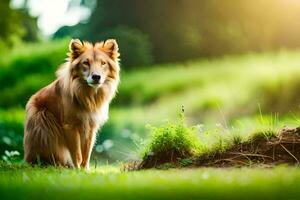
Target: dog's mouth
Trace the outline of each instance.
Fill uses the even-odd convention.
[[[88,83],[88,85],[94,88],[99,88],[102,84],[99,82],[91,82],[93,83]]]

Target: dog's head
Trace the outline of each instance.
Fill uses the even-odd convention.
[[[71,39],[69,46],[69,51],[68,55],[71,66],[71,75],[73,79],[77,79],[84,84],[85,84],[96,89],[100,87],[107,82],[117,79],[119,71],[119,67],[118,60],[120,54],[119,53],[118,45],[115,40],[111,39],[93,44],[86,42],[82,42],[78,39]]]

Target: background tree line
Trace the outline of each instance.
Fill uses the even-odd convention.
[[[66,26],[61,28],[54,34],[52,38],[73,37],[78,37],[84,40],[99,40],[114,37],[119,41],[122,53],[122,62],[124,66],[131,67],[155,63],[180,61],[193,58],[219,56],[224,54],[241,53],[251,51],[263,51],[284,48],[298,48],[300,44],[300,4],[293,0],[263,0],[259,1],[245,0],[147,0],[143,1],[137,0],[95,0],[97,5],[92,9],[92,15],[86,23],[81,23],[74,26]],[[25,9],[13,10],[9,8],[9,0],[5,0],[0,2],[1,16],[0,23],[1,27],[0,36],[2,42],[10,43],[16,38],[27,41],[34,41],[38,39],[38,32],[35,19],[29,16]],[[92,5],[90,1],[82,0],[82,5]]]
[[[0,51],[2,51],[6,48],[11,48],[13,45],[22,41],[28,41],[33,42],[38,40],[39,38],[37,23],[37,19],[29,15],[25,3],[22,8],[18,9],[12,9],[10,5],[10,0],[1,0],[0,3]]]

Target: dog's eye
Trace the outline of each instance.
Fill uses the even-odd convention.
[[[83,66],[82,69],[83,73],[84,72],[88,71],[88,67]]]
[[[105,61],[101,61],[101,65],[106,65],[106,62]]]
[[[88,66],[89,66],[89,61],[87,60],[85,61],[81,64]]]

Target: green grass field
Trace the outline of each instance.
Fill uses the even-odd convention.
[[[96,150],[105,152],[112,160],[137,158],[137,153],[140,141],[146,138],[149,131],[145,128],[145,124],[161,125],[167,120],[175,120],[184,104],[186,117],[189,125],[200,124],[206,132],[233,132],[239,132],[244,135],[259,131],[262,126],[272,126],[272,128],[280,128],[285,125],[296,126],[299,122],[299,108],[298,104],[300,84],[300,51],[283,51],[257,54],[251,53],[243,55],[230,56],[207,60],[203,59],[189,62],[149,66],[129,71],[123,69],[121,73],[121,82],[117,96],[113,102],[110,112],[110,120],[102,129]],[[6,56],[0,63],[0,92],[1,96],[0,102],[0,147],[4,146],[1,151],[8,149],[22,151],[21,141],[23,133],[22,128],[24,116],[24,107],[27,100],[34,92],[51,82],[54,78],[55,70],[60,63],[64,62],[64,57],[67,50],[67,40],[43,44],[34,44],[18,48]],[[113,141],[114,144],[107,152],[103,146],[105,140]],[[19,79],[14,72],[17,70],[24,75],[24,79]],[[275,118],[262,123],[261,116],[268,119]],[[7,143],[3,142],[4,136],[6,141],[12,141]],[[6,81],[8,76],[12,81]]]
[[[183,104],[188,127],[197,125],[195,133],[201,141],[202,151],[211,150],[218,144],[217,148],[226,148],[224,141],[236,138],[243,140],[254,134],[268,132],[275,133],[285,126],[297,127],[300,123],[299,96],[300,82],[300,51],[284,51],[258,54],[252,53],[206,60],[198,60],[186,62],[142,67],[131,71],[122,70],[119,92],[111,107],[109,121],[102,129],[94,150],[94,156],[113,162],[140,159],[150,132],[144,125],[149,124],[159,127],[167,122],[176,120]],[[30,95],[53,80],[56,67],[62,62],[67,48],[67,40],[63,40],[44,44],[34,44],[22,47],[9,53],[0,62],[0,156],[4,161],[0,165],[0,199],[149,199],[299,199],[300,191],[300,169],[283,166],[272,169],[251,168],[231,169],[216,169],[210,168],[188,169],[153,170],[129,172],[121,172],[119,165],[104,165],[93,168],[88,172],[78,170],[30,167],[23,164],[7,164],[13,160],[4,152],[18,150],[21,154],[16,160],[21,160],[24,113],[24,106]],[[16,75],[21,73],[25,77],[21,79]]]
[[[109,199],[182,199],[186,200],[191,199],[287,199],[299,199],[300,170],[298,168],[282,167],[278,167],[271,169],[251,169],[247,168],[233,169],[216,169],[212,168],[190,169],[153,170],[130,172],[121,172],[118,167],[106,166],[97,167],[88,172],[75,170],[49,168],[45,169],[20,166],[16,166],[2,165],[0,173],[0,189],[1,199]]]

